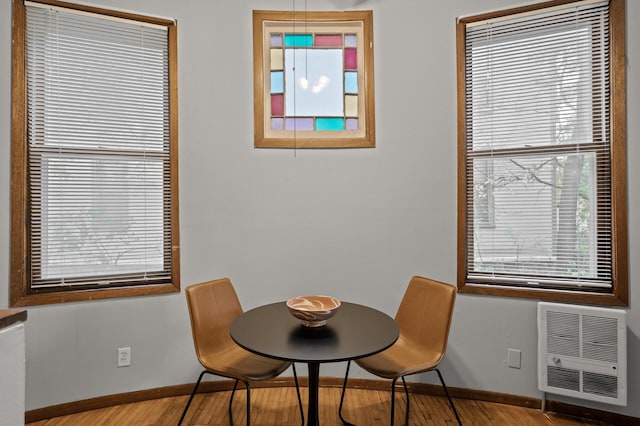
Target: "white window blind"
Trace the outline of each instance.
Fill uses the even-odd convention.
[[[169,118],[168,37],[165,27],[42,5],[27,3],[26,29],[29,201],[30,205],[31,289],[62,286],[115,286],[166,283],[171,281],[171,216]]]
[[[466,241],[466,282],[482,284],[609,291],[612,283],[610,128],[609,25],[608,2],[589,2],[577,3],[465,25],[465,59]]]

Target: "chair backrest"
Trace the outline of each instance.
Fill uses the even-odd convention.
[[[456,295],[457,290],[455,286],[418,276],[414,276],[409,283],[398,310],[395,318],[403,338],[412,344],[439,353],[439,360],[444,356],[446,349]]]
[[[195,349],[198,358],[202,362],[201,355],[224,351],[236,345],[230,337],[229,330],[231,324],[243,311],[236,293],[231,282],[228,278],[223,278],[189,286],[185,290],[188,306]]]

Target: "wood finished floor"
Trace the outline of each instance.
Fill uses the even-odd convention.
[[[27,426],[89,425],[176,425],[189,396],[179,396],[110,407],[31,423]],[[453,399],[464,425],[506,425],[510,426],[529,425],[567,426],[576,425],[603,425],[598,423],[543,412],[539,410],[473,400]],[[254,426],[276,425],[281,426],[299,426],[301,421],[294,387],[251,389],[251,419]],[[345,419],[360,426],[389,425],[390,392],[372,390],[348,389],[344,411]],[[195,395],[184,424],[224,426],[229,425],[227,410],[230,392],[216,392]],[[445,397],[416,394],[411,394],[410,426],[442,425],[456,425],[455,419]],[[337,413],[340,396],[340,388],[320,387],[320,424],[328,426],[341,425]],[[234,425],[245,425],[245,391],[237,391],[234,398],[233,415]],[[402,425],[404,420],[404,400],[398,396],[396,403],[396,425]],[[306,389],[301,389],[306,416]]]

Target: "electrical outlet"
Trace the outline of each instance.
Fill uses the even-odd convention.
[[[118,348],[117,351],[117,367],[123,367],[130,366],[131,364],[131,349],[130,347],[126,347],[124,348]]]

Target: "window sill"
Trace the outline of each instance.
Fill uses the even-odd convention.
[[[129,297],[144,296],[161,294],[180,293],[180,288],[179,284],[159,284],[157,285],[146,285],[123,288],[96,289],[94,290],[73,290],[61,292],[30,294],[22,295],[11,301],[11,307],[21,307],[76,302]]]
[[[628,298],[626,294],[620,294],[583,292],[574,290],[558,290],[525,288],[465,283],[458,283],[458,292],[462,294],[474,294],[492,296],[510,297],[543,300],[570,303],[579,303],[609,306],[619,306],[624,307],[628,306]]]

